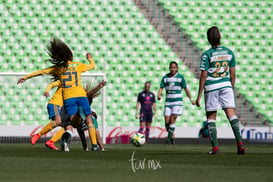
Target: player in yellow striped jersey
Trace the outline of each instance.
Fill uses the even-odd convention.
[[[60,111],[63,104],[62,89],[60,81],[56,81],[51,83],[47,86],[47,87],[44,93],[44,96],[48,97],[49,96],[49,92],[52,88],[57,87],[58,87],[54,94],[50,100],[47,105],[47,107],[49,118],[51,121],[45,126],[44,126],[40,132],[32,136],[31,141],[32,145],[34,145],[40,137],[44,135],[53,129],[58,126],[61,126],[62,122],[61,116],[60,115]],[[58,150],[57,146],[56,148],[54,144],[54,143],[59,140],[59,139],[62,135],[64,133],[64,129],[62,127],[54,136],[54,137],[47,141],[45,144],[48,148],[50,148],[54,150]]]
[[[70,125],[77,129],[78,132],[82,142],[84,150],[88,150],[84,134],[84,130],[88,130],[88,126],[86,124],[85,119],[86,121],[86,116],[84,115],[82,107],[79,107],[79,109],[77,113],[71,122],[66,122],[62,124],[66,125]],[[87,93],[87,96],[90,107],[92,103],[94,98],[100,95],[100,94],[99,90],[104,87],[107,83],[107,82],[103,80],[96,86],[92,88],[90,83],[87,83],[85,89]],[[93,111],[92,110],[91,116],[96,130],[96,134],[98,143],[101,150],[104,151],[104,147],[103,146],[101,137],[98,129],[97,116],[95,112]],[[68,146],[66,143],[64,150],[65,151],[70,151]],[[67,140],[64,137],[65,135],[62,137],[62,142],[64,142],[63,140]]]
[[[55,146],[55,142],[59,141],[61,138],[64,132],[63,126],[62,123],[66,123],[67,122],[67,118],[63,109],[61,109],[63,101],[62,94],[63,93],[58,91],[61,89],[61,83],[58,79],[58,81],[53,82],[48,85],[44,93],[44,96],[48,97],[49,96],[49,92],[52,88],[57,87],[59,87],[58,88],[55,93],[51,99],[48,103],[48,111],[49,115],[53,115],[55,109],[51,109],[52,107],[56,107],[59,112],[56,115],[61,119],[61,123],[55,124],[55,121],[53,121],[49,122],[46,126],[42,128],[41,132],[40,132],[36,134],[32,137],[32,144],[35,144],[38,139],[43,135],[47,133],[53,129],[58,126],[61,126],[62,128],[55,133],[50,140],[49,140],[44,144],[49,148],[55,150],[60,150]],[[86,118],[83,114],[81,108],[80,110],[74,119],[72,124],[74,128],[77,128],[77,130],[81,139],[83,146],[84,150],[88,151],[87,145],[85,140],[84,131],[88,129],[86,124],[84,123]],[[93,88],[92,89],[91,84],[87,84],[85,88],[88,98],[90,106],[91,105],[94,98],[98,96],[100,94],[99,90],[105,86],[107,82],[103,80],[103,81],[99,82],[99,84]],[[98,124],[96,118],[97,118],[96,113],[92,111],[91,116],[95,126],[97,139],[99,146],[101,150],[104,150],[101,138],[98,130]]]
[[[95,64],[92,58],[92,57],[91,53],[87,53],[86,57],[89,61],[91,65],[86,65],[79,62],[75,62],[69,61],[68,64],[68,69],[61,75],[60,79],[62,84],[63,90],[63,94],[65,111],[68,115],[69,117],[72,122],[73,118],[78,111],[79,107],[82,107],[84,115],[86,116],[86,123],[88,127],[89,134],[92,145],[92,150],[98,150],[96,136],[96,132],[91,116],[91,111],[86,92],[83,88],[81,84],[81,73],[91,69],[95,69]],[[66,131],[63,136],[63,141],[61,145],[64,152],[67,144],[67,140],[71,137],[73,129],[72,125],[67,125],[65,128]]]
[[[90,139],[92,143],[92,150],[97,150],[96,132],[94,126],[93,122],[91,118],[91,111],[86,94],[86,93],[81,84],[81,73],[90,70],[95,69],[95,64],[92,57],[91,53],[87,53],[86,56],[90,64],[85,64],[78,62],[73,62],[73,54],[69,47],[63,42],[59,38],[54,38],[47,47],[49,56],[52,58],[48,60],[54,65],[51,67],[37,71],[23,77],[18,80],[17,84],[22,83],[28,79],[38,76],[42,75],[49,74],[53,75],[55,80],[60,79],[62,86],[62,90],[64,102],[65,110],[69,116],[71,121],[78,110],[78,107],[81,106],[86,117],[86,122],[89,128],[88,128]],[[67,126],[64,134],[64,138],[68,139],[71,137],[73,126]],[[64,146],[66,143],[64,141]]]

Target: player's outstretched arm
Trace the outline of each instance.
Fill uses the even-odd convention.
[[[200,102],[202,94],[205,84],[207,77],[207,71],[202,70],[200,77],[199,84],[198,97],[197,95],[196,103],[197,107],[200,107]]]
[[[90,70],[95,69],[96,65],[92,57],[92,54],[91,53],[87,53],[86,56],[86,57],[90,64],[87,64],[86,66],[86,70]]]
[[[99,90],[105,86],[106,86],[107,82],[103,80],[102,81],[98,83],[98,85],[94,88],[92,90],[93,93],[95,93],[99,91]]]
[[[54,73],[54,69],[56,68],[53,67],[49,67],[51,68],[47,68],[40,70],[36,71],[27,75],[26,75],[18,80],[17,84],[18,84],[22,83],[28,79],[38,76],[43,75],[50,74]]]

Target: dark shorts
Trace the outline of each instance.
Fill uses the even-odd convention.
[[[153,114],[152,112],[144,112],[140,113],[140,122],[152,122]]]
[[[60,106],[52,104],[48,103],[50,104],[47,104],[47,108],[49,117],[49,119],[53,119],[52,120],[54,119],[56,115],[60,115],[60,110],[61,110]]]
[[[65,109],[63,106],[60,111],[60,115],[62,120],[62,125],[65,127],[69,125],[71,125],[70,118],[68,115],[67,113],[66,115]]]

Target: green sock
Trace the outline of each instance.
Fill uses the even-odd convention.
[[[216,126],[215,122],[208,122],[208,126],[209,136],[211,143],[213,147],[217,147],[218,146],[217,133]]]
[[[239,123],[238,119],[236,119],[238,118],[234,119],[231,121],[230,122],[232,129],[236,139],[237,143],[242,142],[242,139],[240,134]]]
[[[168,130],[168,139],[166,140],[171,141],[174,131],[175,131],[175,127],[169,127]]]

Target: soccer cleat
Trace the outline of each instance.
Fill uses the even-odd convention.
[[[213,149],[207,153],[210,155],[218,155],[219,153],[219,147],[213,147]]]
[[[35,134],[34,136],[33,134],[33,138],[32,136],[31,141],[32,145],[34,145],[41,136],[39,134]]]
[[[62,151],[67,152],[71,151],[70,150],[67,143],[65,142],[61,142],[61,145]]]
[[[52,140],[48,140],[45,144],[45,146],[49,148],[50,149],[55,150],[59,150],[59,148],[57,148]]]
[[[172,137],[171,140],[171,144],[173,144],[174,146],[175,142],[175,141]]]
[[[245,150],[244,146],[242,142],[239,142],[238,147],[237,154],[241,155],[245,154]]]
[[[97,145],[93,144],[92,145],[91,150],[94,151],[99,151],[99,149]]]

